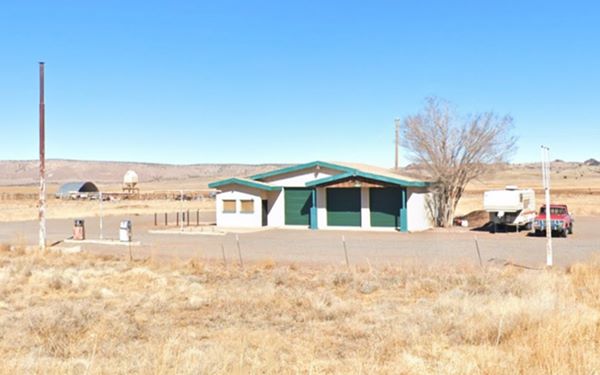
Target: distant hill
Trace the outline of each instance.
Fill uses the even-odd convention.
[[[99,183],[109,184],[120,183],[126,171],[133,170],[139,175],[140,182],[154,182],[199,179],[209,179],[217,177],[247,176],[282,167],[288,165],[280,164],[263,164],[259,165],[231,164],[207,164],[177,165],[148,163],[97,161],[59,160],[61,159],[46,161],[46,172],[48,183],[61,183],[69,181],[89,180]],[[29,185],[38,183],[39,168],[37,161],[30,160],[28,161],[0,161],[0,185],[6,186],[13,185]]]
[[[53,159],[47,161],[47,180],[49,184],[58,184],[70,181],[90,180],[100,184],[120,184],[126,171],[132,169],[139,175],[140,183],[149,183],[157,188],[164,186],[174,190],[186,181],[192,186],[205,186],[209,181],[236,176],[247,176],[287,166],[290,164],[202,164],[180,165],[132,162],[88,161]],[[539,181],[540,163],[526,163],[524,164],[498,164],[488,173],[473,183],[477,185],[478,181],[499,185],[506,184],[531,185]],[[0,161],[0,186],[34,185],[38,184],[38,162],[34,160],[27,161]],[[600,177],[600,162],[594,159],[590,159],[584,162],[569,162],[557,161],[552,163],[552,172],[558,182],[562,184],[578,181],[578,184],[592,177]],[[427,175],[419,165],[411,164],[397,172],[404,175],[427,179]]]

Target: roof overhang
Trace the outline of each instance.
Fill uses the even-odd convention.
[[[209,183],[208,186],[210,188],[219,188],[228,185],[239,185],[247,187],[254,188],[267,191],[276,191],[281,190],[281,186],[275,186],[264,183],[258,181],[254,181],[246,179],[238,178],[231,178],[227,179]]]
[[[430,182],[420,181],[414,181],[384,176],[372,173],[364,172],[356,170],[332,176],[316,180],[306,183],[306,186],[311,187],[324,186],[334,184],[341,181],[354,178],[361,178],[387,184],[395,185],[405,187],[426,187],[430,186]]]

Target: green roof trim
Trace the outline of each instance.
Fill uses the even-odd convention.
[[[316,180],[306,183],[306,186],[310,187],[329,184],[330,183],[354,177],[359,177],[406,187],[426,187],[430,185],[430,182],[420,181],[409,181],[398,178],[394,178],[366,172],[363,172],[359,170],[352,170],[352,171],[328,177]]]
[[[274,186],[257,181],[253,181],[245,179],[235,178],[231,178],[227,179],[209,183],[208,186],[210,188],[216,188],[227,185],[240,185],[258,189],[269,191],[276,191],[281,190],[281,186]]]
[[[254,175],[249,178],[255,180],[259,180],[275,176],[310,168],[317,167],[317,166],[337,170],[343,172],[351,172],[356,170],[351,168],[335,164],[321,161],[316,161],[307,163],[295,165],[288,167]]]

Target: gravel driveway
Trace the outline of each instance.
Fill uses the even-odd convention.
[[[376,264],[383,265],[391,263],[448,264],[479,264],[474,238],[479,242],[481,257],[484,263],[510,261],[527,267],[539,267],[545,265],[545,239],[528,236],[526,232],[492,234],[457,228],[450,230],[435,230],[419,233],[375,232],[320,230],[275,229],[250,233],[239,234],[242,255],[245,262],[270,260],[286,263],[342,264],[346,261],[341,236],[345,237],[349,261],[353,264]],[[209,260],[222,260],[222,245],[228,261],[237,261],[238,257],[235,235],[213,236],[165,234],[151,234],[147,231],[154,228],[152,216],[133,216],[134,240],[142,242],[142,246],[133,250],[136,257],[149,257],[189,259],[197,257]],[[564,266],[589,259],[600,252],[600,217],[578,217],[576,223],[575,234],[566,239],[553,238],[555,265]],[[37,221],[0,223],[0,242],[9,243],[26,242],[32,244],[37,242]],[[58,241],[70,236],[72,220],[48,220],[48,241]],[[105,217],[104,222],[104,238],[117,238],[119,221],[124,217]],[[83,249],[97,253],[124,254],[124,247],[84,244]],[[98,218],[86,219],[87,238],[98,238]],[[199,221],[214,221],[214,213],[203,213]]]

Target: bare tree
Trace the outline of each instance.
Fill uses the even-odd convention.
[[[467,184],[488,170],[494,164],[506,162],[515,150],[516,139],[512,134],[513,122],[511,116],[499,116],[492,112],[487,112],[463,117],[458,115],[449,102],[439,98],[431,97],[426,99],[426,104],[421,113],[404,118],[403,145],[410,153],[411,160],[424,168],[430,175],[433,181],[433,196],[431,207],[436,226],[448,227],[452,225],[455,210]]]

